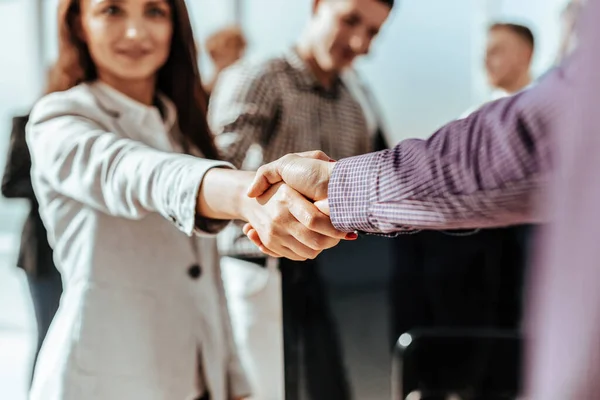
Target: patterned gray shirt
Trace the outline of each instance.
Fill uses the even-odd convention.
[[[211,97],[209,112],[209,122],[223,157],[239,168],[256,170],[262,163],[273,161],[289,153],[314,150],[322,150],[336,160],[370,152],[371,144],[362,108],[339,78],[329,90],[322,86],[305,63],[294,50],[289,50],[284,55],[256,65],[240,63],[222,73]],[[239,225],[231,227],[223,233],[220,239],[220,249],[223,255],[259,256],[258,249],[242,235]]]

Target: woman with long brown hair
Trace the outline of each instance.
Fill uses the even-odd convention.
[[[206,97],[201,86],[189,17],[183,0],[61,0],[59,7],[59,58],[51,76],[48,93],[32,110],[26,135],[32,158],[32,182],[64,286],[62,301],[41,351],[35,371],[31,400],[122,400],[143,399],[170,400],[208,398],[215,400],[237,399],[248,395],[248,386],[233,343],[214,239],[210,237],[221,229],[229,218],[249,221],[258,230],[265,245],[274,253],[299,260],[310,258],[344,238],[312,204],[285,185],[276,187],[258,201],[244,195],[255,173],[234,171],[229,164],[220,162],[205,119]]]

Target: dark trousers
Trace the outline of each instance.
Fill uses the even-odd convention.
[[[391,338],[394,343],[401,334],[416,328],[468,328],[519,329],[522,311],[522,292],[529,244],[530,226],[513,227],[483,230],[473,236],[451,236],[440,232],[428,231],[396,238],[393,275],[390,287],[391,319]],[[489,365],[489,360],[477,358],[480,365],[465,365],[466,370],[473,371],[472,381],[476,385],[485,385],[487,369],[481,365]],[[444,397],[426,395],[423,399],[436,400]],[[420,378],[410,376],[410,371],[406,371],[412,381]],[[502,370],[502,366],[496,366],[495,371]],[[436,365],[431,365],[432,372]]]
[[[42,344],[52,320],[58,308],[60,298],[62,291],[62,284],[59,272],[52,267],[49,271],[39,275],[40,276],[27,275],[27,278],[34,309],[37,326],[37,341],[34,359],[34,367]]]
[[[314,261],[298,262],[282,259],[280,263],[282,283],[285,375],[285,400],[298,400],[302,398],[302,393],[306,392],[310,400],[345,400],[350,398],[350,392],[345,372],[339,339],[322,278],[319,274],[318,263]]]

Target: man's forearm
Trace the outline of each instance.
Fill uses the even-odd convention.
[[[329,204],[332,220],[336,228],[345,231],[355,230],[390,233],[409,227],[435,229],[487,227],[537,221],[542,217],[533,214],[535,199],[551,170],[550,152],[552,139],[546,131],[554,116],[552,108],[553,99],[546,96],[547,90],[562,85],[561,78],[555,74],[548,82],[527,92],[489,104],[467,118],[447,124],[427,140],[405,140],[392,149],[339,161],[335,167],[329,185]]]

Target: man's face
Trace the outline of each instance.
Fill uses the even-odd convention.
[[[391,12],[391,7],[378,0],[315,0],[314,13],[310,28],[310,35],[315,58],[321,69],[328,71],[340,71],[346,67],[350,66],[356,57],[368,53],[372,42]]]
[[[525,40],[509,29],[505,28],[497,28],[489,32],[487,46],[485,64],[489,84],[496,88],[503,88],[510,87],[525,74],[528,73],[532,57],[532,48]]]

